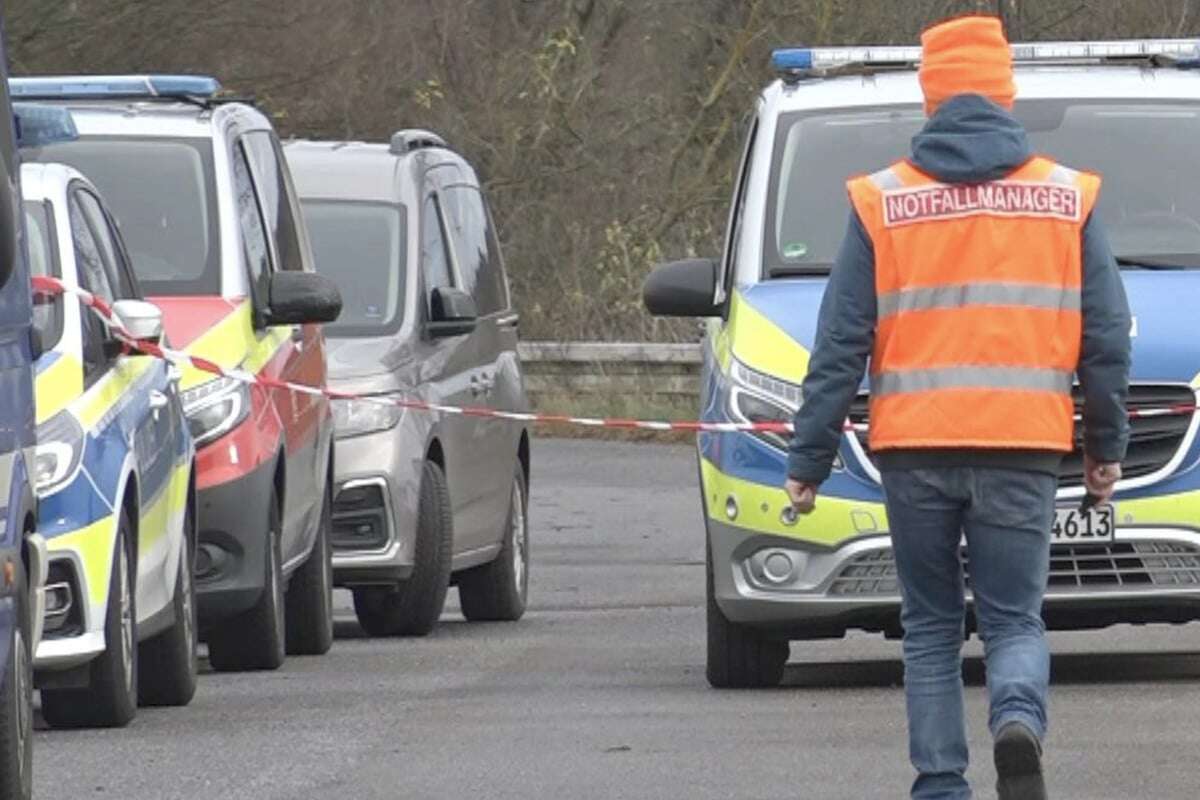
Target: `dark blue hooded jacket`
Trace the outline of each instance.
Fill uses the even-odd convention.
[[[851,403],[858,392],[873,348],[877,319],[874,254],[871,240],[857,214],[852,211],[847,233],[834,264],[819,315],[816,340],[803,388],[804,403],[796,415],[789,462],[789,476],[797,480],[819,484],[828,477]],[[1101,224],[1093,216],[1083,228],[1082,352],[1077,372],[1085,397],[1085,451],[1100,462],[1115,462],[1124,459],[1130,428],[1125,406],[1131,353],[1131,318],[1121,276]],[[979,95],[962,95],[945,102],[912,142],[911,160],[920,170],[946,183],[976,183],[1005,177],[1033,156],[1024,128],[1010,113]],[[1062,455],[1046,451],[962,450],[893,450],[878,454],[882,470],[945,466],[990,466],[1058,473]]]

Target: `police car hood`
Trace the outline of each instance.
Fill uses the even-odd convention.
[[[795,383],[802,382],[815,339],[818,314],[827,281],[818,278],[776,279],[738,289],[730,321],[732,355],[752,368]],[[1122,274],[1134,318],[1132,379],[1139,382],[1200,383],[1200,336],[1195,335],[1198,325],[1193,305],[1179,300],[1200,294],[1200,270],[1174,271],[1125,270]]]

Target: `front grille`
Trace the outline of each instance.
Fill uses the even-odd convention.
[[[1184,542],[1146,541],[1052,547],[1048,585],[1049,591],[1160,588],[1200,586],[1200,549]],[[858,555],[843,566],[830,585],[829,594],[839,596],[894,596],[899,592],[895,564],[891,549],[876,549]],[[966,585],[970,586],[969,561],[964,550],[962,557]]]
[[[363,550],[378,549],[386,546],[390,537],[389,522],[382,486],[377,485],[363,485],[342,489],[336,496],[333,507],[332,545],[335,550]]]
[[[1125,479],[1130,479],[1153,474],[1164,468],[1178,452],[1185,440],[1193,418],[1193,413],[1131,419],[1131,435],[1127,456],[1122,466]],[[1136,385],[1131,387],[1128,403],[1129,411],[1194,405],[1196,399],[1193,390],[1185,386],[1163,385]],[[1077,420],[1075,428],[1074,450],[1064,459],[1060,475],[1060,486],[1065,487],[1078,487],[1083,483],[1083,423]],[[862,394],[854,402],[849,417],[855,425],[869,425],[868,395]],[[874,459],[869,448],[868,431],[856,430],[856,436],[863,450],[874,463]],[[1077,387],[1075,394],[1077,418],[1082,412],[1082,397]]]

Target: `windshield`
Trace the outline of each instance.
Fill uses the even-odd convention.
[[[1014,112],[1029,132],[1033,150],[1068,166],[1101,173],[1104,183],[1096,213],[1104,224],[1116,256],[1131,265],[1141,262],[1200,268],[1200,161],[1196,142],[1200,141],[1200,104],[1055,100],[1019,101]],[[764,272],[825,268],[833,262],[844,232],[850,207],[844,183],[851,176],[880,169],[909,154],[911,139],[926,122],[919,106],[796,113],[782,117],[775,148],[764,251]]]
[[[24,204],[25,222],[28,244],[30,271],[31,276],[61,277],[55,245],[52,211],[48,202],[28,201]],[[51,297],[36,295],[34,299],[33,326],[38,335],[42,350],[50,350],[58,343],[62,330],[62,295]]]
[[[118,222],[139,282],[147,295],[220,294],[220,249],[213,177],[212,143],[206,139],[159,139],[135,138],[123,139],[103,137],[47,146],[36,152],[36,160],[62,162],[79,169],[98,188]]]
[[[329,335],[350,337],[383,336],[396,332],[401,325],[404,306],[406,266],[405,247],[405,214],[402,206],[348,201],[304,201],[302,206],[318,271],[334,280],[339,287],[343,301],[343,309],[338,321],[324,327]]]

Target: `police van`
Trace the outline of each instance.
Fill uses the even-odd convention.
[[[1114,502],[1080,512],[1083,494],[1082,429],[1062,468],[1044,618],[1051,629],[1099,628],[1120,623],[1182,623],[1200,619],[1200,455],[1195,409],[1200,381],[1200,351],[1190,299],[1200,292],[1200,165],[1194,154],[1200,137],[1200,41],[1161,41],[1013,44],[1018,93],[1014,114],[1027,130],[1035,153],[1103,175],[1104,185],[1095,214],[1103,222],[1120,265],[1135,319],[1131,394],[1132,439]],[[644,289],[651,313],[706,319],[701,414],[709,422],[789,422],[802,399],[800,389],[815,337],[817,310],[849,216],[846,179],[882,168],[910,151],[910,141],[926,122],[916,73],[921,51],[915,47],[783,49],[772,56],[779,77],[758,98],[735,187],[724,252],[719,259],[676,262],[656,269]],[[785,491],[788,436],[768,431],[703,433],[697,439],[707,539],[708,678],[714,686],[767,686],[779,683],[792,640],[842,637],[849,629],[900,635],[900,599],[877,463],[868,445],[868,386],[865,382],[850,414],[834,469],[811,516],[793,515]],[[971,203],[967,193],[945,202]]]

